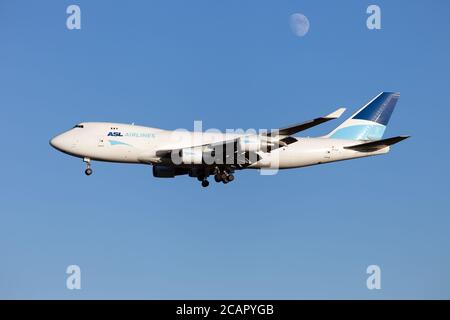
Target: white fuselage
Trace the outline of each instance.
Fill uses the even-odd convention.
[[[73,156],[93,160],[126,163],[134,163],[155,164],[159,161],[156,152],[162,150],[179,149],[229,140],[244,136],[245,134],[227,134],[215,132],[203,132],[171,131],[135,125],[100,122],[86,122],[53,138],[50,143],[59,150]],[[389,152],[389,147],[373,152],[361,152],[345,149],[345,146],[355,145],[355,140],[347,140],[324,138],[301,138],[297,137],[298,141],[283,147],[273,150],[269,153],[259,152],[261,159],[247,168],[266,168],[281,169],[301,167],[336,161],[382,154]]]

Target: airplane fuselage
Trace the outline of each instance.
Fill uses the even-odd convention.
[[[61,151],[73,156],[92,160],[125,163],[158,164],[158,158],[156,154],[158,150],[189,148],[193,145],[202,145],[215,143],[246,136],[246,134],[209,132],[172,131],[136,125],[100,122],[85,122],[57,136],[51,140],[51,145]],[[264,168],[281,169],[294,168],[381,154],[389,152],[389,147],[373,152],[361,152],[345,149],[344,147],[356,144],[353,140],[322,138],[297,137],[298,141],[269,152],[260,152],[261,159],[247,168],[257,169]]]

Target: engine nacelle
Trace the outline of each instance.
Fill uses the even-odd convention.
[[[195,147],[191,148],[186,148],[181,150],[180,154],[182,163],[185,164],[202,164],[203,156],[203,148],[201,147]]]
[[[255,152],[260,151],[267,151],[272,145],[273,147],[273,143],[267,141],[267,139],[257,135],[253,135],[251,136],[246,136],[239,138],[238,142],[240,150],[245,151]]]
[[[176,172],[175,167],[159,165],[154,165],[153,168],[153,176],[159,178],[174,178],[176,174]]]
[[[159,178],[174,178],[175,176],[184,175],[189,173],[189,169],[185,168],[173,166],[159,165],[154,165],[153,168],[153,176]]]

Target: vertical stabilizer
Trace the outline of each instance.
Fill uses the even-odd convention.
[[[370,141],[382,139],[383,135],[392,113],[401,93],[389,92],[382,92],[361,108],[357,112],[326,136],[328,138]]]

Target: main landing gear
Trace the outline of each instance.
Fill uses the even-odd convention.
[[[209,181],[207,180],[207,176],[202,174],[202,175],[197,176],[198,181],[201,181],[202,188],[203,186],[204,188],[209,186]]]
[[[85,158],[83,160],[86,164],[86,168],[85,173],[88,177],[89,176],[93,173],[93,170],[91,168],[91,163],[90,165],[91,160],[89,158]]]
[[[234,175],[229,172],[226,170],[220,171],[217,167],[214,176],[214,180],[218,183],[222,182],[225,184],[226,184],[234,180]]]
[[[218,183],[222,182],[226,184],[234,180],[234,176],[230,171],[226,170],[221,170],[217,167],[216,167],[213,172],[214,176],[214,180]],[[206,187],[205,188],[209,186],[209,182],[207,179],[209,175],[208,171],[206,174],[202,174],[197,176],[198,181],[202,181],[201,182],[202,187]]]
[[[208,187],[209,185],[209,181],[207,179],[203,179],[201,183],[202,187]]]

